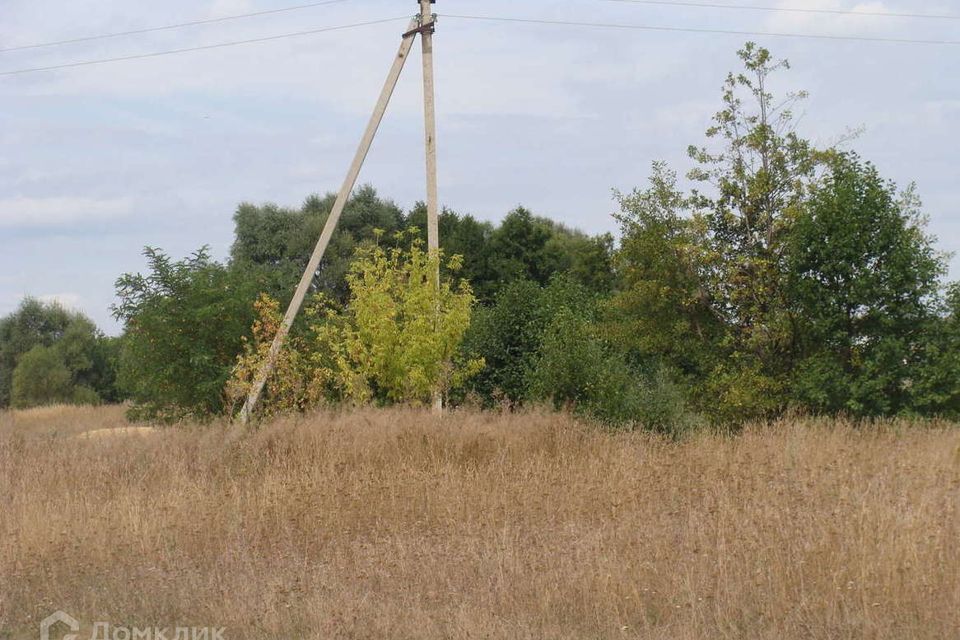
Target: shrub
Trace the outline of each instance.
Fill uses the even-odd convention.
[[[548,400],[557,408],[565,408],[588,416],[610,426],[646,429],[678,437],[698,425],[701,421],[688,408],[682,388],[674,383],[666,371],[661,368],[651,374],[645,374],[630,366],[621,355],[611,350],[596,334],[596,327],[570,310],[560,310],[545,332],[536,365],[531,372],[531,398],[539,400]]]
[[[71,372],[64,363],[62,357],[54,348],[37,345],[21,357],[12,377],[12,406],[20,409],[46,405],[70,403],[74,396],[74,390]]]
[[[244,346],[243,337],[248,335],[253,319],[253,303],[256,298],[257,283],[242,271],[230,269],[211,260],[206,249],[202,249],[186,260],[174,261],[158,250],[145,249],[150,268],[149,275],[127,274],[117,281],[117,293],[121,302],[113,308],[116,317],[126,322],[120,361],[120,383],[134,401],[131,418],[173,420],[188,416],[208,418],[224,410],[224,387]]]

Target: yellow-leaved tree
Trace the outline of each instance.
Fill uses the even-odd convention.
[[[462,261],[458,255],[444,261],[443,256],[425,251],[420,240],[402,233],[395,236],[396,247],[368,246],[358,250],[347,274],[350,298],[343,308],[318,295],[306,311],[309,328],[305,335],[290,336],[282,349],[275,370],[268,381],[262,403],[266,414],[308,409],[329,401],[347,401],[358,405],[371,402],[418,405],[427,404],[436,393],[445,395],[484,368],[483,360],[458,358],[459,346],[469,326],[474,297],[468,282],[447,277],[435,277],[441,263],[447,273],[456,274]],[[265,295],[256,304],[257,318],[253,328],[253,340],[248,342],[226,391],[234,406],[239,406],[267,352],[280,322],[279,304]]]
[[[313,358],[317,374],[326,371],[317,381],[329,381],[344,399],[357,403],[376,401],[419,405],[428,403],[435,392],[445,394],[483,368],[483,360],[461,360],[457,358],[458,348],[469,326],[474,297],[468,282],[435,277],[443,256],[427,253],[418,239],[411,239],[406,247],[407,235],[396,234],[397,247],[386,249],[380,246],[368,247],[359,250],[347,276],[350,293],[348,304],[341,313],[330,307],[313,324],[316,346]],[[447,272],[457,273],[462,259],[455,255],[443,264]]]

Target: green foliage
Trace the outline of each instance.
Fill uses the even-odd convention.
[[[325,399],[325,385],[330,379],[311,368],[311,354],[309,343],[298,334],[289,334],[275,358],[273,373],[268,377],[261,396],[259,409],[260,415],[269,415],[303,411],[321,404]],[[229,414],[234,415],[246,400],[262,365],[268,357],[273,342],[281,326],[282,318],[279,302],[262,293],[254,304],[256,318],[253,323],[251,339],[243,338],[244,350],[240,356],[225,389]]]
[[[397,233],[398,246],[388,249],[377,246],[360,247],[347,275],[349,298],[345,306],[318,295],[307,311],[308,332],[291,336],[281,350],[273,373],[268,380],[262,402],[262,411],[267,414],[308,409],[328,402],[428,404],[435,394],[448,395],[484,367],[482,359],[461,357],[457,350],[469,325],[474,298],[467,282],[442,275],[438,283],[436,272],[442,262],[444,273],[456,273],[460,266],[459,256],[443,261],[442,254],[429,254],[415,237],[404,247],[411,233]],[[277,302],[264,296],[257,302],[252,341],[247,342],[226,392],[236,406],[246,395],[281,321]]]
[[[606,291],[614,284],[611,263],[613,239],[608,235],[593,237],[563,226],[519,208],[506,216],[499,226],[444,209],[439,218],[441,248],[446,256],[460,255],[463,263],[457,275],[469,281],[479,300],[490,301],[504,285],[517,279],[530,279],[544,286],[554,274],[565,273],[591,289]],[[248,271],[255,271],[265,283],[265,293],[282,302],[288,300],[307,262],[336,197],[329,193],[326,197],[311,196],[297,211],[272,205],[240,205],[234,217],[236,228],[231,263]],[[346,277],[357,249],[376,244],[376,231],[380,230],[388,237],[398,231],[415,233],[426,242],[426,206],[419,202],[406,217],[394,202],[380,198],[372,187],[366,186],[358,190],[348,203],[314,280],[313,292],[322,293],[335,302],[345,303],[349,295]]]
[[[576,409],[580,404],[592,402],[597,393],[597,389],[604,377],[606,361],[603,345],[592,333],[592,327],[586,318],[571,309],[561,309],[550,321],[544,332],[535,365],[531,371],[531,396],[536,399],[543,398],[549,399],[558,408]]]
[[[674,383],[664,368],[646,375],[632,366],[597,335],[597,326],[581,315],[569,309],[563,309],[554,317],[545,331],[537,359],[530,376],[530,392],[533,399],[550,401],[556,407],[581,413],[610,426],[646,429],[678,437],[696,426],[699,420],[689,409],[682,388]]]
[[[607,329],[609,337],[624,350],[634,353],[639,361],[657,363],[683,373],[686,377],[703,378],[712,370],[718,347],[725,335],[724,322],[714,309],[707,281],[710,274],[703,271],[709,246],[701,218],[691,219],[687,214],[688,203],[676,186],[676,175],[660,163],[655,163],[649,189],[627,195],[617,194],[622,211],[614,217],[620,222],[623,236],[615,262],[620,278],[619,291],[612,297],[608,306]]]
[[[877,416],[948,406],[952,401],[950,323],[935,312],[944,263],[934,250],[912,190],[898,197],[895,186],[881,179],[875,168],[851,154],[817,150],[795,132],[790,106],[804,96],[797,93],[778,103],[769,88],[773,74],[789,65],[775,62],[767,50],[749,44],[740,52],[745,72],[729,76],[723,92],[723,106],[707,136],[711,147],[691,147],[690,156],[698,165],[688,176],[708,188],[685,195],[677,189],[675,176],[662,165],[655,165],[650,189],[620,197],[623,241],[615,259],[622,286],[609,305],[608,336],[637,360],[675,370],[689,394],[716,422],[733,424],[774,416],[791,405],[812,411]],[[940,364],[926,366],[935,357]]]
[[[459,256],[440,265],[423,251],[427,209],[420,203],[407,214],[366,186],[351,199],[312,284],[320,304],[294,327],[265,396],[273,410],[299,410],[327,401],[426,403],[438,391],[459,402],[468,394],[487,406],[546,401],[611,425],[636,426],[678,435],[706,420],[726,426],[773,417],[787,409],[866,416],[909,414],[960,416],[960,285],[942,296],[943,257],[935,253],[912,188],[902,194],[856,155],[818,149],[798,134],[791,109],[805,94],[774,95],[773,80],[790,65],[750,42],[739,53],[744,68],[726,77],[720,108],[702,146],[690,146],[692,190],[682,190],[673,171],[656,162],[648,188],[618,195],[622,238],[616,248],[611,236],[588,236],[518,207],[496,225],[447,210],[439,216],[442,255]],[[236,363],[230,397],[238,401],[266,353],[288,300],[335,200],[330,196],[309,198],[298,210],[240,205],[230,268],[211,263],[204,252],[180,264],[150,252],[152,275],[121,278],[117,315],[127,321],[121,378],[144,413],[161,416],[206,415],[223,410],[221,387]],[[0,404],[9,394],[16,359],[54,332],[63,344],[56,353],[77,388],[103,388],[88,372],[104,370],[91,355],[117,348],[107,342],[93,350],[87,333],[51,316],[51,329],[33,332],[0,322]],[[380,229],[388,237],[418,237],[412,247],[383,249]],[[258,302],[252,340],[248,340],[256,291],[268,294]],[[59,369],[48,360],[43,379],[58,381]]]
[[[307,311],[309,330],[303,335],[292,335],[281,350],[273,373],[268,380],[262,403],[264,413],[304,410],[328,402],[428,404],[435,394],[447,395],[482,368],[483,360],[459,357],[458,348],[469,323],[474,299],[468,283],[442,276],[438,283],[436,275],[443,257],[423,251],[422,242],[413,238],[405,248],[409,234],[398,233],[396,248],[360,247],[347,275],[349,298],[344,306],[319,295]],[[238,404],[246,395],[281,323],[278,303],[263,295],[256,305],[257,319],[253,326],[253,340],[247,341],[226,392],[234,406]],[[455,273],[460,268],[458,256],[444,261],[444,271]]]
[[[528,280],[546,286],[555,275],[564,274],[572,280],[597,291],[607,291],[612,285],[613,278],[611,264],[612,238],[608,236],[591,237],[569,229],[547,219],[534,216],[531,212],[521,207],[508,214],[490,236],[488,250],[488,273],[485,281],[477,284],[487,293],[492,293],[507,283],[519,280]]]
[[[241,270],[228,268],[211,260],[205,248],[183,261],[174,261],[158,250],[149,248],[144,251],[149,263],[149,274],[126,274],[117,281],[117,292],[120,302],[114,308],[115,315],[127,324],[120,357],[119,381],[134,402],[133,416],[148,419],[173,420],[188,416],[204,418],[220,413],[224,405],[223,389],[253,323],[253,306],[259,283]]]
[[[921,347],[934,315],[933,303],[945,265],[933,247],[933,239],[927,235],[912,189],[898,196],[894,185],[882,179],[875,168],[852,154],[835,156],[824,179],[818,184],[791,233],[787,264],[790,297],[796,318],[799,361],[793,380],[795,401],[814,410],[831,413],[841,411],[855,415],[878,416],[908,411],[913,400],[910,388],[920,364]]]
[[[13,374],[12,387],[12,406],[20,409],[53,404],[62,404],[71,402],[74,387],[70,370],[65,365],[61,356],[54,348],[37,345],[21,357]]]
[[[336,198],[333,193],[323,197],[311,196],[298,211],[270,205],[257,206],[242,203],[235,215],[235,240],[230,254],[233,266],[249,271],[254,270],[269,281],[265,292],[284,303],[289,300],[311,255]],[[349,294],[346,279],[350,264],[359,247],[371,244],[375,239],[375,230],[382,230],[391,235],[403,227],[403,211],[391,201],[381,199],[372,187],[364,186],[357,191],[347,204],[314,279],[313,291],[324,294],[339,302],[344,302]]]
[[[912,378],[904,384],[910,396],[911,412],[915,414],[942,416],[955,420],[960,419],[960,284],[954,284],[949,287],[937,313],[927,319],[923,339],[917,354],[918,365]]]
[[[48,304],[29,297],[22,302],[18,310],[0,321],[0,407],[12,405],[21,408],[53,403],[116,401],[121,398],[115,386],[115,339],[105,337],[90,320],[81,314],[69,311],[55,303]]]
[[[0,320],[0,408],[9,406],[11,401],[13,374],[21,357],[36,346],[49,346],[61,338],[76,316],[57,304],[46,304],[36,299],[26,298],[14,313]]]
[[[715,115],[715,126],[706,131],[708,139],[719,141],[716,149],[690,147],[690,157],[700,165],[688,177],[711,186],[714,193],[692,192],[691,205],[698,211],[695,223],[703,226],[708,241],[701,254],[701,282],[707,291],[713,312],[724,321],[728,363],[744,366],[743,374],[728,372],[739,385],[754,384],[753,388],[736,390],[742,403],[750,397],[761,402],[741,405],[742,418],[765,417],[786,404],[786,397],[768,395],[785,388],[784,380],[790,370],[794,325],[786,295],[784,262],[791,231],[811,186],[821,155],[796,133],[791,107],[806,94],[789,94],[779,101],[769,89],[773,73],[790,67],[786,61],[775,62],[768,50],[749,43],[739,53],[745,67],[742,73],[729,75],[723,90],[723,109]]]
[[[483,359],[487,366],[469,383],[470,390],[488,406],[498,402],[517,404],[529,397],[529,385],[545,330],[557,313],[572,309],[591,314],[596,311],[596,296],[568,277],[557,276],[546,288],[528,280],[519,280],[509,283],[501,289],[492,305],[478,310],[464,340],[463,352],[472,357]]]
[[[574,411],[613,426],[643,427],[677,435],[695,423],[679,388],[665,371],[657,370],[648,375],[630,364],[604,336],[604,326],[599,322],[602,312],[600,297],[568,276],[555,276],[546,288],[525,280],[513,282],[502,289],[493,305],[478,310],[464,342],[463,352],[474,357],[482,357],[487,366],[469,383],[470,390],[487,406],[505,402],[513,406],[525,401],[548,402],[556,407]]]
[[[470,283],[476,296],[482,297],[490,285],[489,259],[491,255],[489,242],[495,228],[491,223],[480,221],[470,215],[461,215],[447,209],[439,213],[438,223],[440,238],[440,248],[446,256],[461,256],[462,264],[456,275]],[[418,202],[405,218],[404,225],[406,233],[414,235],[423,242],[427,243],[427,209],[424,203]]]

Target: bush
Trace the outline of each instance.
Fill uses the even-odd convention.
[[[529,280],[517,280],[506,285],[500,290],[491,306],[477,310],[465,336],[462,351],[467,356],[484,360],[486,367],[469,382],[469,391],[478,396],[486,407],[504,401],[516,405],[529,397],[532,378],[546,329],[558,313],[566,310],[591,319],[598,313],[597,296],[569,276],[559,275],[552,278],[548,286],[542,287]]]
[[[244,271],[230,269],[211,260],[205,247],[184,261],[173,261],[158,250],[149,248],[145,251],[150,267],[150,275],[128,274],[117,280],[117,292],[120,302],[114,309],[116,317],[125,321],[126,329],[121,346],[119,381],[135,403],[130,416],[136,419],[176,420],[188,416],[204,419],[221,413],[224,408],[224,387],[244,346],[243,338],[249,335],[258,284]]]
[[[645,374],[628,365],[621,355],[611,350],[596,334],[596,327],[570,310],[562,310],[555,317],[545,332],[536,365],[531,374],[531,398],[538,400],[548,400],[557,408],[565,408],[588,416],[610,426],[645,429],[678,437],[700,424],[699,418],[689,410],[682,388],[673,382],[665,370],[660,369],[651,374]]]
[[[544,328],[544,316],[540,301],[542,289],[533,282],[521,280],[508,284],[497,294],[495,303],[489,307],[481,307],[474,312],[472,322],[465,336],[462,351],[470,357],[482,358],[486,365],[469,383],[469,390],[480,398],[482,404],[489,407],[496,401],[506,401],[512,404],[521,403],[528,395],[528,380],[541,341]]]
[[[54,348],[37,345],[21,357],[12,377],[12,406],[21,409],[45,405],[70,403],[74,396],[74,390],[71,372],[64,363],[62,357]]]

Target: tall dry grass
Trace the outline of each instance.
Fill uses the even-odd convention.
[[[960,638],[960,432],[947,425],[922,429],[895,424],[860,431],[842,423],[793,421],[749,430],[738,437],[700,436],[679,444],[639,434],[608,434],[556,415],[452,415],[441,421],[415,411],[367,411],[276,422],[245,436],[221,427],[190,427],[98,438],[75,437],[78,432],[124,425],[119,409],[56,411],[0,415],[0,637],[35,637],[39,619],[60,608],[85,621],[132,627],[227,626],[226,638],[823,638]]]

